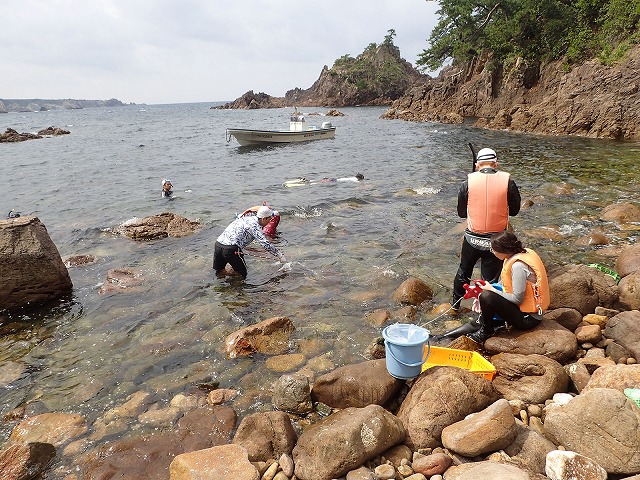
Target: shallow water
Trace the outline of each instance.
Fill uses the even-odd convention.
[[[90,253],[98,258],[95,264],[69,269],[74,286],[73,296],[44,309],[0,314],[0,360],[26,366],[25,375],[8,385],[0,385],[0,408],[2,415],[24,403],[33,411],[81,412],[91,422],[138,390],[154,391],[164,403],[197,382],[211,379],[243,392],[237,404],[241,414],[270,407],[269,386],[282,374],[266,370],[264,355],[232,360],[225,358],[223,340],[232,331],[272,316],[288,315],[296,326],[290,351],[302,351],[308,359],[321,357],[326,368],[363,360],[365,348],[381,331],[366,322],[365,314],[377,308],[397,310],[390,298],[399,284],[410,275],[423,279],[435,289],[434,304],[449,302],[461,237],[455,206],[458,187],[471,167],[469,141],[477,147],[490,146],[498,152],[501,167],[514,175],[524,199],[535,199],[536,204],[511,221],[527,245],[536,249],[548,264],[598,262],[613,268],[615,257],[606,255],[607,249],[575,246],[576,239],[601,227],[615,246],[637,241],[639,225],[618,226],[598,219],[602,207],[620,201],[639,203],[640,144],[573,138],[558,138],[511,134],[459,126],[379,120],[384,108],[343,108],[346,116],[328,119],[338,128],[335,140],[262,148],[241,148],[225,141],[225,127],[287,128],[288,110],[212,111],[206,103],[2,115],[2,130],[36,131],[53,125],[69,129],[71,135],[0,146],[5,183],[0,193],[0,213],[36,214],[45,225],[63,257]],[[283,213],[277,241],[292,265],[287,271],[257,246],[248,251],[249,276],[245,282],[215,278],[211,270],[213,242],[236,213],[265,200]],[[204,222],[205,228],[191,237],[140,243],[112,235],[109,229],[131,218],[152,215],[167,211]],[[139,271],[146,280],[140,289],[131,293],[100,295],[98,291],[109,269],[123,267]],[[286,179],[350,176],[363,172],[366,181],[285,188]],[[173,180],[175,199],[159,197],[164,176]],[[421,310],[417,323],[431,322],[436,315]],[[0,441],[5,440],[15,423],[0,426]],[[327,118],[307,116],[308,124],[319,124]],[[428,324],[437,330],[440,320]]]

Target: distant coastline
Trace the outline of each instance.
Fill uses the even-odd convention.
[[[128,105],[135,105],[135,103],[126,104],[117,99],[113,98],[108,100],[91,100],[69,99],[0,99],[0,113],[19,112],[33,112],[54,110],[67,109],[79,109],[101,107],[118,107]]]

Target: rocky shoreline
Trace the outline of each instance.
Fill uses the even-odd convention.
[[[310,344],[302,355],[286,353],[295,324],[287,317],[273,317],[230,334],[223,343],[229,358],[263,354],[271,370],[284,373],[273,385],[266,385],[273,403],[262,411],[238,419],[237,409],[247,402],[241,388],[221,390],[215,382],[193,385],[167,401],[141,388],[122,404],[110,407],[92,425],[81,415],[64,412],[37,412],[24,405],[6,414],[4,421],[16,424],[0,453],[0,469],[9,480],[41,476],[68,480],[134,478],[183,480],[198,478],[225,478],[277,480],[374,480],[541,479],[570,480],[579,472],[583,479],[636,479],[640,474],[640,405],[625,394],[625,390],[640,388],[640,244],[626,247],[617,258],[616,267],[620,280],[598,269],[579,264],[550,270],[551,304],[541,324],[531,331],[504,331],[487,340],[481,350],[497,369],[493,381],[462,368],[439,366],[429,368],[413,381],[400,381],[388,375],[382,342],[374,340],[367,355],[371,360],[326,371],[320,352],[315,358]],[[400,284],[392,299],[409,312],[430,305],[432,287],[413,277]],[[640,213],[635,205],[616,204],[607,209],[623,221],[639,222]],[[170,220],[161,215],[159,219],[134,222],[135,234],[119,232],[136,239],[142,225],[167,228]],[[454,341],[451,348],[480,350],[478,345],[463,337]],[[381,327],[390,321],[390,312],[374,312],[369,320]],[[143,429],[156,431],[111,442],[110,436]],[[12,365],[4,365],[2,378],[7,378]],[[57,466],[47,471],[54,460]]]

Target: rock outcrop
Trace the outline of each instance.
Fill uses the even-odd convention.
[[[3,281],[0,285],[0,308],[13,308],[36,302],[43,302],[55,299],[70,292],[73,286],[67,270],[61,258],[57,248],[49,236],[46,228],[37,217],[29,216],[24,216],[0,221],[0,277]]]
[[[165,212],[160,214],[147,217],[141,219],[135,218],[129,220],[118,226],[113,228],[114,233],[126,236],[132,239],[142,241],[170,237],[182,237],[190,235],[202,228],[202,224],[198,221],[192,221],[170,212]]]
[[[218,107],[210,108],[231,109],[280,108],[287,106],[307,107],[312,106],[331,106],[338,107],[364,105],[389,105],[401,96],[416,82],[424,80],[426,76],[421,74],[408,62],[401,57],[399,49],[391,43],[384,43],[380,45],[372,44],[354,59],[347,55],[335,61],[331,68],[324,66],[317,81],[308,89],[295,88],[286,92],[285,97],[272,97],[262,92],[256,93],[249,91],[234,101]]]
[[[562,60],[541,64],[531,64],[519,59],[508,68],[495,66],[488,55],[480,56],[470,63],[456,64],[443,70],[438,77],[414,86],[406,95],[395,101],[383,117],[416,121],[431,121],[447,123],[460,123],[466,118],[475,118],[475,125],[486,128],[556,135],[571,135],[617,139],[640,139],[640,46],[635,46],[619,64],[607,66],[594,59],[567,71]]]

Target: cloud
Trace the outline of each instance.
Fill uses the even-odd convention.
[[[0,69],[3,73],[0,98],[80,98],[103,99],[114,97],[126,102],[145,103],[162,103],[233,100],[250,89],[280,96],[293,87],[308,88],[317,78],[324,65],[331,66],[336,59],[346,54],[357,55],[371,42],[381,43],[390,28],[396,30],[395,42],[404,58],[414,63],[418,54],[426,47],[429,34],[436,22],[436,2],[362,0],[309,2],[286,0],[240,0],[234,1],[208,0],[23,0],[3,9],[3,27],[0,31]]]

